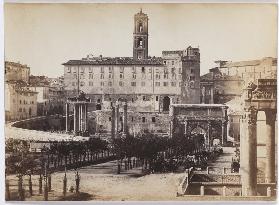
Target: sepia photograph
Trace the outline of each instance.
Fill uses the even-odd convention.
[[[4,49],[3,82],[5,119],[4,123],[5,170],[5,203],[13,201],[211,201],[277,201],[277,45],[278,3],[122,3],[118,2],[34,3],[4,2]]]

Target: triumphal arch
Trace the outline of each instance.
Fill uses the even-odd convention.
[[[228,119],[227,112],[228,106],[220,104],[172,104],[170,107],[170,114],[171,118],[170,127],[170,136],[183,136],[188,137],[195,134],[195,132],[199,132],[205,136],[205,144],[210,147],[213,143],[213,139],[219,139],[221,145],[225,145],[227,142],[227,136],[228,128],[227,130],[228,123]]]
[[[244,110],[240,124],[240,159],[241,171],[242,191],[242,195],[247,196],[253,196],[257,195],[257,115],[258,111],[264,111],[266,116],[266,148],[265,179],[265,183],[275,183],[275,125],[277,108],[276,104],[277,92],[277,79],[258,79],[257,84],[251,83],[245,88],[242,96],[244,104]]]

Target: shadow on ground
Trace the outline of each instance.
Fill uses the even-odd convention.
[[[94,200],[94,196],[90,194],[83,192],[79,192],[81,193],[76,194],[78,193],[74,193],[65,197],[61,197],[56,200],[58,201],[85,201]]]

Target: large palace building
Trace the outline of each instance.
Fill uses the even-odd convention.
[[[162,57],[148,57],[148,16],[141,11],[134,16],[133,49],[133,57],[115,57],[115,58],[99,56],[88,56],[79,60],[70,60],[64,64],[64,71],[65,89],[69,95],[77,95],[77,91],[83,91],[90,98],[93,103],[93,109],[100,110],[105,110],[110,108],[111,103],[119,99],[123,99],[127,101],[129,110],[141,112],[168,112],[170,103],[184,103],[195,104],[200,103],[200,56],[199,49],[189,46],[186,50],[170,51],[162,51]]]
[[[200,57],[199,48],[193,48],[190,46],[183,50],[169,51],[163,51],[161,57],[152,57],[148,56],[148,16],[141,11],[134,16],[133,49],[133,57],[118,57],[88,56],[79,60],[70,60],[64,64],[64,81],[65,87],[68,97],[77,95],[80,91],[84,92],[91,101],[91,106],[88,110],[94,111],[89,113],[88,131],[91,133],[108,135],[116,129],[121,132],[124,128],[131,134],[145,131],[166,134],[169,132],[170,122],[169,110],[171,104],[200,104]],[[117,101],[126,103],[126,113],[125,115],[123,106],[115,107]]]

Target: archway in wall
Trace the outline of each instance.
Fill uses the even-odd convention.
[[[190,133],[191,138],[194,139],[194,144],[195,142],[196,147],[202,147],[206,144],[208,139],[207,138],[207,133],[202,127],[198,126],[193,129],[192,130]]]
[[[166,95],[163,99],[163,111],[169,111],[170,102],[170,98],[167,96]]]

